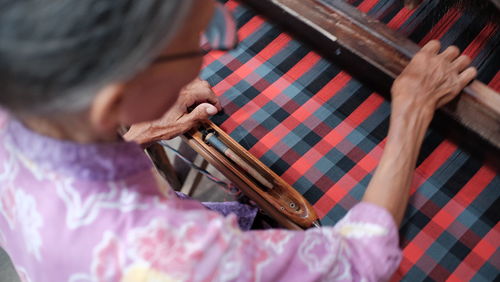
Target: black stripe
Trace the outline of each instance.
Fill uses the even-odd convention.
[[[244,5],[240,5],[245,8],[244,9],[243,13],[237,15],[236,19],[235,17],[237,29],[239,29],[251,20],[256,14],[253,10],[250,9],[246,6]]]
[[[478,75],[477,79],[487,84],[493,80],[499,69],[500,55],[500,43],[498,40],[495,45],[492,49],[491,54],[484,62],[478,71]]]
[[[381,121],[379,125],[372,130],[367,137],[369,139],[377,145],[374,146],[378,146],[381,141],[386,137],[388,132],[390,122],[390,117],[388,117]]]
[[[392,4],[379,18],[380,21],[386,24],[395,17],[398,12],[404,7],[404,5],[403,1],[396,1],[392,3]]]
[[[373,92],[372,90],[366,87],[360,87],[360,88],[350,95],[350,97],[341,105],[338,108],[334,113],[342,119],[344,119],[347,117],[363,103]]]
[[[312,185],[303,195],[310,203],[311,204],[313,205],[323,196],[324,192],[315,185]]]
[[[475,158],[467,157],[467,159],[453,174],[446,182],[440,190],[451,198],[453,198],[460,190],[476,173],[480,169],[482,165],[480,161]]]
[[[462,51],[473,41],[485,26],[487,21],[483,19],[480,15],[475,15],[470,25],[466,26],[460,26],[460,20],[451,28],[461,28],[461,33],[453,43],[455,45]],[[471,15],[465,14],[463,17],[473,16]]]
[[[447,5],[443,4],[442,2],[438,2],[438,3],[426,17],[421,21],[419,26],[408,36],[413,41],[418,43],[421,39],[425,37],[436,23],[443,17],[447,10]]]
[[[305,86],[305,90],[306,88],[310,93],[313,96],[318,92],[329,82],[337,76],[341,71],[341,69],[334,65],[330,63],[326,69],[318,76]]]
[[[500,221],[500,198],[497,198],[494,203],[492,203],[480,218],[483,223],[487,223],[491,229],[492,228]],[[497,189],[500,187],[496,187]]]
[[[258,54],[260,52],[265,48],[282,33],[281,32],[280,30],[274,26],[272,26],[272,28],[267,31],[259,36],[255,42],[247,48],[246,52],[250,51],[254,53],[254,54]]]
[[[304,45],[299,45],[301,46],[295,50],[285,58],[282,62],[275,66],[275,69],[279,70],[280,72],[285,73],[289,71],[292,68],[310,52],[310,49],[303,46]]]
[[[436,131],[431,129],[428,134],[424,140],[424,141],[417,160],[417,167],[421,165],[423,161],[428,158],[431,153],[435,151],[435,150],[444,140],[443,136],[442,135],[437,133]]]

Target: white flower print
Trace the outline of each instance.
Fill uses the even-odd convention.
[[[161,204],[162,198],[158,197],[148,203],[142,202],[137,187],[128,185],[124,180],[117,183],[113,182],[109,182],[107,188],[100,193],[91,193],[82,197],[81,191],[75,188],[73,183],[74,179],[68,178],[66,179],[60,179],[56,184],[56,190],[58,195],[63,201],[67,209],[66,222],[68,228],[73,229],[93,223],[98,216],[102,209],[115,209],[124,212],[135,210],[146,210],[154,207],[161,208]]]
[[[260,232],[256,235],[259,239],[258,241],[270,248],[274,250],[277,254],[281,254],[285,249],[285,246],[289,241],[292,237],[292,235],[290,231],[286,230],[274,230],[271,232]]]
[[[347,245],[344,244],[340,236],[337,236],[333,230],[326,229],[324,230],[311,230],[306,233],[304,239],[299,249],[299,257],[307,266],[310,272],[323,273],[327,273],[333,270],[333,266],[341,266],[343,265],[342,261],[347,261],[346,255],[347,253]],[[337,270],[337,274],[343,271]]]
[[[15,190],[11,183],[7,183],[7,185],[0,190],[0,214],[4,217],[8,224],[11,229],[14,229],[15,225],[16,207],[16,203]]]
[[[133,281],[133,278],[141,277],[160,278],[165,279],[160,281],[185,281],[191,277],[188,276],[196,272],[192,268],[194,262],[201,259],[204,253],[205,244],[198,238],[203,237],[204,230],[199,228],[194,222],[184,223],[180,226],[173,226],[169,224],[162,218],[157,218],[150,221],[148,225],[131,229],[125,237],[119,237],[111,231],[104,232],[103,238],[93,251],[90,273],[81,273],[73,274],[70,278],[70,282]],[[223,245],[228,243],[221,239],[213,242],[217,249],[223,249]]]
[[[42,217],[37,210],[37,204],[35,199],[33,196],[29,195],[21,189],[16,189],[15,194],[15,204],[16,224],[19,225],[28,252],[33,254],[38,261],[41,261],[40,251],[42,240],[40,233],[40,229],[43,225],[43,221]]]
[[[0,247],[2,247],[6,245],[6,238],[4,234],[3,234],[1,230],[0,231]]]
[[[17,160],[13,155],[13,154],[6,151],[5,153],[5,157],[0,164],[0,183],[6,183],[10,182],[17,177],[17,176],[19,169],[19,165]],[[0,191],[2,191],[2,187],[0,187]]]
[[[35,256],[36,259],[40,261],[40,250],[42,243],[42,239],[40,234],[40,230],[43,224],[43,219],[37,209],[37,204],[35,198],[27,193],[22,189],[18,187],[14,187],[12,183],[8,183],[7,186],[2,189],[0,195],[0,212],[6,220],[11,229],[20,228],[18,230],[21,234],[26,245],[27,251]]]
[[[338,228],[339,233],[348,238],[357,238],[357,239],[365,237],[384,236],[388,234],[388,230],[381,226],[376,224],[363,222],[342,222]]]
[[[25,268],[20,266],[16,266],[15,268],[21,282],[32,282],[33,280],[29,277],[28,273]]]
[[[124,251],[120,243],[118,238],[110,232],[106,232],[104,235],[104,239],[95,247],[94,252],[94,256],[96,259],[92,261],[91,271],[94,277],[99,281],[118,281],[120,280],[125,263]]]
[[[37,204],[35,198],[20,187],[15,186],[14,179],[18,178],[19,164],[12,152],[6,154],[5,160],[0,166],[0,183],[5,183],[4,187],[0,187],[0,213],[6,220],[11,229],[18,227],[28,252],[34,255],[36,259],[40,261],[41,257],[40,252],[42,241],[40,233],[40,229],[43,224],[43,220],[37,209]]]

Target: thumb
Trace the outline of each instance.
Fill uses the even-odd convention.
[[[188,114],[184,116],[184,117],[190,121],[194,122],[198,121],[207,120],[210,116],[215,115],[218,111],[218,109],[213,105],[209,103],[202,103],[197,106]]]

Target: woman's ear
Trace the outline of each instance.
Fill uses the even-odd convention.
[[[90,122],[93,128],[98,132],[104,134],[116,134],[116,131],[121,122],[120,122],[122,105],[125,93],[123,84],[112,84],[99,91],[91,104],[89,114]]]

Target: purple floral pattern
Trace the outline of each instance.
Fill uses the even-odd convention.
[[[15,121],[6,122],[0,119],[0,243],[8,251],[23,281],[68,281],[75,282],[106,281],[320,281],[387,280],[400,262],[401,252],[398,246],[397,230],[391,217],[385,210],[371,204],[361,203],[355,206],[337,226],[303,231],[271,230],[243,232],[240,228],[235,214],[224,216],[208,209],[195,201],[178,199],[166,184],[158,180],[150,162],[138,146],[131,143],[99,144],[84,145],[51,139],[31,132]]]

